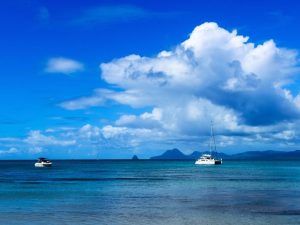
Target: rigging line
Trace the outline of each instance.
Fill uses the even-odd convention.
[[[214,133],[213,126],[213,122],[211,119],[211,137],[213,140],[214,148],[215,153],[216,151],[216,143]]]

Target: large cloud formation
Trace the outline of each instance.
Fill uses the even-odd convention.
[[[299,72],[299,60],[296,51],[277,47],[273,40],[269,40],[259,45],[249,42],[248,38],[237,34],[235,30],[231,32],[220,27],[215,23],[204,23],[193,30],[188,39],[179,44],[172,50],[159,52],[156,56],[150,57],[131,55],[113,60],[100,65],[102,79],[115,89],[97,89],[92,96],[87,96],[60,103],[59,106],[68,110],[83,110],[90,107],[100,106],[105,107],[106,103],[112,101],[135,108],[141,108],[142,113],[130,114],[123,113],[116,121],[111,121],[103,127],[87,124],[77,128],[57,128],[44,131],[31,131],[26,138],[18,139],[4,138],[0,139],[0,151],[4,154],[14,154],[21,151],[25,147],[34,153],[58,148],[67,149],[73,154],[76,149],[88,149],[95,152],[106,149],[136,149],[151,150],[178,147],[185,149],[195,150],[202,141],[206,140],[209,131],[210,119],[216,124],[217,141],[219,146],[237,145],[266,147],[270,144],[290,146],[295,147],[300,141],[299,137],[300,95],[290,88],[292,83],[296,82]]]
[[[170,51],[162,51],[154,57],[144,57],[137,55],[131,55],[101,64],[102,77],[107,83],[112,84],[125,90],[111,94],[108,97],[122,104],[126,104],[135,107],[151,106],[161,113],[158,119],[148,118],[157,124],[158,120],[163,128],[170,129],[184,133],[193,133],[200,130],[211,119],[225,130],[235,132],[249,132],[255,127],[271,126],[282,122],[298,120],[300,114],[297,96],[292,96],[291,92],[286,87],[294,78],[299,71],[297,53],[296,51],[277,47],[272,39],[259,45],[248,42],[248,38],[237,34],[236,30],[230,32],[220,27],[215,23],[204,23],[194,29],[189,38]],[[146,125],[145,118],[126,115],[118,120],[124,125],[137,124]]]

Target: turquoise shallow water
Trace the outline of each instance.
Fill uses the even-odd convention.
[[[0,224],[127,224],[161,224],[165,225],[194,224],[300,224],[300,161],[227,161],[221,166],[196,166],[193,161],[54,161],[53,168],[33,168],[34,161],[0,161]]]

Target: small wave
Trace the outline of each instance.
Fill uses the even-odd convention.
[[[123,177],[111,178],[112,177],[108,178],[55,178],[50,180],[55,181],[89,181],[161,181],[166,179],[160,178],[147,178]]]
[[[257,212],[261,214],[277,215],[281,215],[294,216],[299,216],[300,214],[300,210],[283,210],[281,211],[264,212]]]

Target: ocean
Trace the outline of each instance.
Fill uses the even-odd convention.
[[[220,224],[300,224],[300,161],[224,161],[224,165],[208,166],[195,166],[193,161],[101,160],[76,160],[62,161],[53,161],[53,168],[34,168],[34,161],[0,161],[0,224],[86,224],[123,225],[160,224],[165,225]]]

